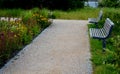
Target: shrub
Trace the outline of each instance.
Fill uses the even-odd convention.
[[[106,8],[104,9],[103,20],[107,19],[105,18],[110,18],[114,23],[115,24],[113,28],[112,36],[115,36],[119,34],[120,26],[119,27],[120,23],[120,19],[119,21],[120,14],[119,10],[120,12],[120,8],[110,8],[112,9],[108,8]]]
[[[99,22],[100,27],[102,27],[104,23],[104,21],[106,18],[110,18],[114,23],[115,24],[112,31],[112,36],[111,34],[110,38],[107,39],[107,45],[106,52],[104,54],[98,51],[103,49],[98,46],[102,44],[98,44],[102,42],[99,41],[91,40],[92,44],[91,42],[92,58],[92,60],[94,63],[95,70],[94,68],[95,74],[103,73],[106,74],[108,73],[113,74],[120,74],[120,21],[119,19],[120,15],[120,11],[119,13],[120,9],[118,8],[104,8],[103,10],[104,14],[103,12],[103,17],[102,21]]]
[[[90,40],[91,47],[92,57],[91,59],[93,63],[93,72],[94,70],[93,74],[109,74],[107,73],[114,74],[120,74],[120,51],[119,47],[120,48],[119,44],[120,36],[119,37],[120,31],[119,32],[120,26],[120,21],[119,19],[120,15],[120,11],[119,13],[120,9],[118,8],[105,8],[101,9],[103,10],[103,16],[102,20],[97,24],[99,24],[99,28],[103,27],[103,25],[105,21],[106,18],[110,18],[114,23],[115,24],[112,30],[112,35],[105,41],[107,41],[107,45],[106,52],[104,53],[102,53],[102,49],[101,44],[102,46],[102,41],[97,40],[93,39]],[[89,25],[89,27],[95,27],[95,25]]]
[[[21,9],[8,9],[6,10],[5,8],[4,10],[0,10],[0,16],[9,17],[19,17],[23,10]]]
[[[85,0],[44,0],[43,2],[44,6],[49,8],[52,9],[57,9],[66,10],[71,9],[84,7],[84,3],[82,2]]]
[[[83,1],[85,0],[0,0],[0,8],[15,8],[30,9],[36,7],[43,8],[47,8],[45,7],[52,9],[59,9],[66,10],[76,8],[80,8],[84,6],[84,5]],[[26,4],[27,2],[27,6]]]
[[[102,0],[99,4],[99,6],[104,7],[120,7],[120,0]]]
[[[48,25],[49,27],[50,21],[49,23],[48,18],[41,15],[37,13],[34,13],[33,16],[33,18],[37,19],[37,23],[40,24],[41,28],[43,29],[47,27]]]
[[[114,58],[116,59],[115,62],[116,67],[120,69],[120,35],[118,35],[113,38],[112,39],[113,44],[115,47],[115,54]]]
[[[113,66],[115,65],[110,64],[106,64],[105,66],[104,64],[99,66],[98,66],[93,73],[94,74],[118,74],[118,73],[115,67]]]
[[[115,8],[108,9],[110,8],[105,8],[104,11],[104,17],[103,15],[104,19],[108,17],[109,18],[113,21],[115,25],[114,25],[111,38],[109,39],[107,43],[110,45],[112,45],[113,48],[111,50],[113,51],[114,55],[111,57],[114,57],[110,59],[115,61],[111,64],[113,64],[116,65],[119,70],[120,66],[120,62],[119,64],[120,60],[120,42],[119,44],[120,40],[120,35],[119,37],[120,31],[120,20],[119,19],[120,15],[120,11],[119,13],[120,9],[119,8],[113,9]],[[113,60],[113,58],[114,58],[114,59]],[[109,62],[110,64],[110,61]]]

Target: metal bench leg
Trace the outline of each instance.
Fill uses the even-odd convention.
[[[103,40],[103,52],[105,52],[106,44],[106,40],[104,38]]]
[[[95,23],[96,27],[97,29],[98,27],[98,23]]]

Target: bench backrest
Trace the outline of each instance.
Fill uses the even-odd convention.
[[[104,11],[100,10],[98,18],[98,21],[102,20],[103,12]]]
[[[108,38],[111,33],[112,29],[114,25],[114,23],[108,18],[105,20],[104,27],[102,28],[104,32],[104,35],[107,35],[104,37]]]

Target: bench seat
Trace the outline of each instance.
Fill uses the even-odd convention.
[[[90,31],[90,36],[93,38],[103,39],[106,38],[106,34],[103,29],[99,29],[91,28],[89,29]]]
[[[93,23],[97,24],[98,23],[98,19],[96,18],[88,18],[89,23]]]

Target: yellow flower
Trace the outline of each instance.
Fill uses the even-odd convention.
[[[40,14],[40,18],[43,18],[42,14],[41,16]]]
[[[48,18],[43,18],[40,20],[46,21],[47,19]]]
[[[16,33],[14,36],[15,37],[17,37]]]
[[[34,16],[35,16],[35,14],[31,15]]]

